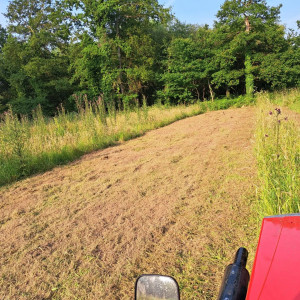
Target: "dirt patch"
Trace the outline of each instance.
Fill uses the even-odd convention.
[[[132,299],[135,279],[141,273],[160,273],[172,275],[178,279],[184,299],[211,299],[216,296],[224,268],[232,259],[238,246],[248,246],[253,259],[257,230],[249,207],[255,195],[256,170],[252,144],[255,119],[253,108],[244,108],[213,112],[179,121],[163,128],[148,133],[144,136],[115,147],[92,153],[71,164],[28,179],[0,190],[0,299]]]

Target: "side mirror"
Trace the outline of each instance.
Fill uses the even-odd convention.
[[[174,278],[168,276],[156,275],[141,275],[137,280],[135,286],[135,300],[180,300],[179,288],[178,284]]]

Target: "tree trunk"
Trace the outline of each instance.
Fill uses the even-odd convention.
[[[248,16],[246,16],[245,19],[246,32],[249,33],[251,29],[251,27]]]
[[[250,97],[250,98],[253,97],[254,87],[254,77],[252,73],[252,65],[250,51],[248,51],[250,50],[246,51],[245,60],[245,71],[246,95]]]
[[[227,87],[226,92],[226,98],[229,98],[230,96],[230,92],[229,87]]]
[[[120,88],[121,94],[124,94],[124,89],[122,79],[122,61],[121,50],[120,46],[117,47],[117,51],[119,66],[119,78]],[[117,16],[116,25],[116,35],[118,38],[118,39],[120,38],[119,29],[119,25],[118,18]]]
[[[252,73],[252,69],[251,54],[250,50],[247,45],[246,47],[247,47],[245,55],[245,77],[246,91],[246,95],[251,98],[253,97],[254,87],[254,77]],[[251,29],[251,24],[250,24],[248,16],[245,16],[245,19],[246,33],[249,34]]]
[[[214,100],[214,94],[211,86],[209,81],[208,79],[208,84],[211,97],[211,101],[213,102]]]
[[[195,88],[197,95],[197,99],[199,102],[200,98],[200,94],[198,88]]]

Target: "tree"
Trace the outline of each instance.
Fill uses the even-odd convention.
[[[300,82],[300,51],[299,36],[294,32],[290,33],[286,36],[283,26],[280,26],[277,31],[273,31],[267,34],[270,40],[270,44],[272,44],[272,51],[270,50],[262,55],[257,55],[254,61],[258,61],[258,65],[254,71],[257,75],[257,77],[265,89],[276,89],[289,88],[299,86]]]
[[[244,58],[245,89],[248,96],[252,96],[254,88],[253,61],[253,54],[258,51],[264,51],[262,45],[261,46],[262,41],[266,41],[266,33],[278,28],[278,24],[281,5],[274,7],[269,7],[265,0],[226,0],[217,14],[218,21],[215,24],[216,28],[224,30],[232,37],[229,42],[231,47],[235,46],[240,49],[240,53]]]
[[[0,112],[4,111],[6,108],[7,100],[9,96],[8,93],[9,88],[9,84],[7,80],[6,79],[6,75],[4,66],[2,50],[6,42],[7,38],[7,32],[5,28],[3,28],[0,24]]]
[[[212,31],[206,26],[202,27],[199,27],[190,38],[175,38],[170,44],[168,48],[167,70],[162,77],[165,84],[164,92],[161,92],[161,96],[166,102],[175,104],[182,103],[192,103],[195,99],[200,100],[204,100],[206,95],[206,90],[211,90],[211,64],[212,60],[211,41],[211,37]]]
[[[11,91],[9,92],[12,96],[9,102],[17,113],[30,113],[38,104],[42,105],[43,109],[50,114],[53,114],[58,105],[69,97],[72,92],[72,88],[69,83],[68,60],[68,43],[70,35],[70,30],[67,18],[68,13],[62,3],[45,0],[12,0],[9,5],[6,15],[9,22],[8,29],[9,37],[3,49],[3,61]]]
[[[213,45],[212,50],[213,58],[210,65],[211,71],[211,82],[215,89],[219,95],[225,94],[228,98],[233,91],[236,94],[243,92],[242,81],[245,74],[244,65],[244,53],[243,44],[240,43],[240,39],[234,39],[235,35],[230,32],[227,26],[222,26],[214,30],[212,35]]]
[[[82,0],[69,3],[80,9],[83,12],[74,17],[81,20],[83,32],[79,37],[81,43],[75,47],[81,50],[82,55],[73,58],[72,64],[75,74],[73,79],[80,81],[81,86],[91,91],[91,96],[97,96],[103,92],[105,101],[108,102],[115,98],[121,99],[126,106],[131,100],[143,95],[149,85],[149,81],[153,80],[154,76],[156,45],[153,37],[153,33],[158,24],[165,22],[170,18],[168,10],[163,8],[156,0],[149,0],[145,1],[135,0],[128,1],[122,0],[110,0],[102,2]]]
[[[196,25],[183,23],[176,19],[173,19],[167,26],[168,31],[171,38],[189,38],[193,36],[197,31],[200,27],[201,26]]]
[[[5,28],[3,28],[0,24],[0,52],[1,54],[2,50],[3,47],[6,42],[7,38],[7,32]]]

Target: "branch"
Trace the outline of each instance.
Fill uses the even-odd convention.
[[[33,35],[34,33],[34,31],[30,25],[27,25],[27,26],[30,30],[32,33]]]

